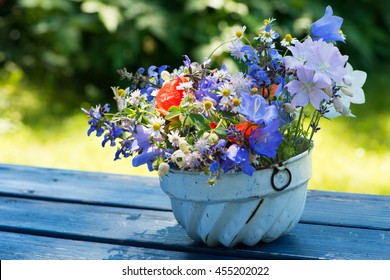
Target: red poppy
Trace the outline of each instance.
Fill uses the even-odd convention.
[[[172,80],[164,84],[160,90],[158,92],[156,96],[156,103],[155,107],[156,109],[161,115],[166,116],[168,113],[169,108],[173,106],[179,106],[183,97],[183,90],[178,90],[177,88],[180,84],[189,81],[184,77],[179,77],[177,78]]]
[[[241,124],[236,124],[235,126],[237,130],[241,131],[245,138],[248,139],[252,131],[259,127],[255,124],[247,121],[248,122],[239,123]],[[236,139],[231,137],[229,137],[229,141],[234,142],[232,143],[237,143]]]
[[[243,134],[244,134],[245,138],[249,138],[251,132],[257,128],[259,127],[255,124],[247,121],[240,124],[236,124],[236,129],[240,130]]]

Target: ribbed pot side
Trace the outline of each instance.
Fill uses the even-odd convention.
[[[311,155],[310,150],[294,157],[275,167],[256,171],[251,177],[241,172],[222,174],[221,179],[216,181],[215,185],[210,187],[208,183],[209,176],[195,172],[177,171],[170,172],[165,176],[161,177],[160,184],[163,191],[170,197],[173,213],[178,223],[186,229],[188,235],[195,241],[201,241],[210,246],[216,246],[221,244],[227,247],[232,247],[242,243],[249,246],[256,245],[259,241],[270,242],[291,231],[298,222],[305,206],[307,187],[312,172]]]

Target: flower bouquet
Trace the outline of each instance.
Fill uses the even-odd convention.
[[[219,182],[223,185],[227,182],[222,180],[224,174],[242,174],[249,179],[258,170],[271,169],[267,179],[276,190],[280,191],[288,186],[295,177],[291,171],[294,167],[287,168],[285,163],[311,149],[314,134],[320,129],[319,123],[322,118],[333,118],[339,116],[353,116],[349,108],[350,103],[365,103],[362,87],[366,78],[366,73],[354,70],[348,62],[348,57],[341,54],[335,42],[345,42],[345,36],[340,29],[343,19],[334,15],[329,5],[323,17],[312,24],[309,34],[301,41],[288,34],[278,43],[279,34],[273,29],[275,19],[265,19],[252,41],[245,35],[246,27],[239,27],[229,42],[231,55],[246,71],[230,70],[225,66],[215,69],[211,69],[212,55],[200,63],[194,62],[185,54],[183,65],[177,69],[172,70],[167,66],[140,68],[136,73],[130,73],[125,69],[117,70],[122,79],[127,79],[130,85],[126,88],[112,87],[119,111],[111,113],[108,104],[87,110],[83,109],[89,118],[88,136],[93,132],[103,137],[102,145],[118,146],[114,160],[131,157],[133,166],[147,165],[150,171],[157,170],[162,180],[179,171],[202,175],[209,201],[212,190],[223,186],[213,186]],[[211,244],[222,243],[229,246],[238,242],[225,242],[223,237],[210,242],[211,236],[200,232],[202,240]],[[260,200],[244,211],[250,219],[265,200]],[[165,184],[176,189],[185,189],[186,182],[174,179]],[[182,209],[174,214],[182,226],[197,223],[181,216]],[[257,236],[244,244],[255,244],[260,240]],[[175,191],[162,187],[172,197]],[[265,240],[273,240],[276,234],[270,234]],[[185,197],[191,197],[191,190],[186,190]],[[282,187],[276,187],[278,179],[282,181]],[[206,215],[204,208],[199,215]],[[179,202],[172,201],[173,206]]]

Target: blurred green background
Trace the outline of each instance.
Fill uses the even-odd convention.
[[[277,29],[283,37],[287,32],[301,38],[308,25],[323,15],[326,6],[330,4],[335,14],[345,18],[342,28],[347,37],[347,45],[339,44],[342,53],[350,56],[349,62],[356,68],[368,72],[368,78],[365,86],[366,104],[352,107],[352,111],[358,118],[338,118],[331,121],[322,120],[320,133],[315,137],[314,162],[314,173],[309,188],[362,193],[390,194],[390,88],[388,84],[390,73],[390,1],[374,2],[367,0],[324,1],[316,0],[273,0],[267,1],[249,0],[245,1],[225,0],[148,0],[108,0],[104,1],[82,0],[24,0],[14,1],[0,0],[0,163],[8,163],[151,176],[157,176],[148,172],[145,168],[132,168],[130,160],[113,161],[115,148],[100,148],[101,139],[86,136],[87,120],[80,110],[99,103],[112,102],[111,86],[122,84],[115,70],[125,67],[131,70],[149,66],[167,64],[174,68],[181,66],[183,53],[198,61],[207,56],[218,44],[231,38],[235,26],[246,25],[249,32],[254,32],[264,18],[277,17]],[[226,54],[226,48],[214,54],[217,63],[232,63]]]

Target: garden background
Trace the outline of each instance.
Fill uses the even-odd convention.
[[[107,0],[103,1],[83,0],[24,0],[14,1],[0,0],[0,163],[6,163],[138,175],[157,176],[148,172],[146,168],[132,168],[130,160],[113,161],[116,148],[101,148],[101,139],[86,135],[88,128],[87,119],[80,109],[101,103],[113,102],[110,86],[124,85],[115,70],[125,67],[130,70],[156,65],[169,64],[172,70],[182,64],[183,54],[187,54],[192,60],[202,60],[220,43],[231,38],[236,26],[246,25],[248,33],[254,33],[264,18],[273,17],[277,19],[277,31],[283,36],[288,32],[301,39],[310,23],[322,16],[327,5],[331,5],[335,14],[345,19],[342,28],[347,37],[347,44],[338,43],[342,53],[350,56],[349,60],[355,69],[366,71],[369,75],[365,85],[366,104],[351,107],[357,118],[340,118],[321,121],[321,130],[315,137],[313,176],[309,188],[363,193],[390,194],[390,43],[390,1],[374,2],[367,0],[324,1],[320,0],[272,0],[268,1],[250,0],[245,1],[225,0],[147,0]],[[214,53],[216,63],[235,64],[229,57],[227,47]]]

